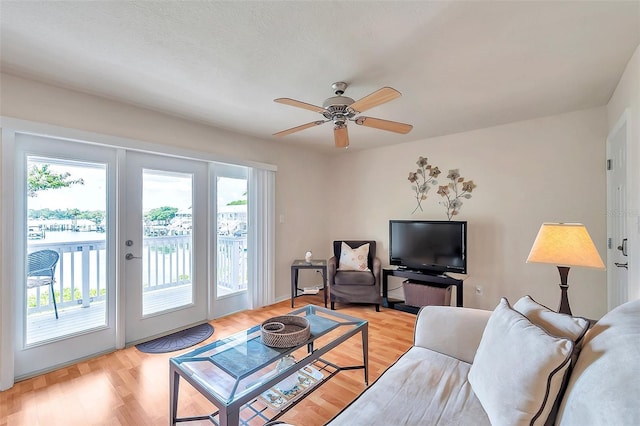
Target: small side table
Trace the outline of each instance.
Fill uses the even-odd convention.
[[[298,287],[298,275],[300,269],[307,269],[320,270],[323,278],[323,286],[321,289],[323,292],[325,309],[327,306],[327,261],[324,259],[314,259],[310,262],[307,262],[303,259],[295,259],[291,266],[291,307],[294,308],[294,300],[298,295],[299,288]]]

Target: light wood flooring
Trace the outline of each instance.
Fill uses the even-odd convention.
[[[169,425],[169,358],[185,351],[162,354],[145,354],[131,347],[16,383],[13,388],[0,393],[0,426],[77,425]],[[412,344],[415,315],[383,308],[377,313],[372,305],[336,305],[339,312],[369,320],[369,366],[370,383],[376,380],[385,369],[399,358]],[[323,425],[365,389],[362,370],[342,371],[313,392],[280,419],[301,426]],[[285,314],[292,310],[288,300],[263,308],[234,314],[211,322],[215,329],[214,334],[201,345],[220,339],[259,323],[273,316]],[[186,416],[212,413],[214,407],[187,383],[182,381],[179,402],[178,416]],[[361,360],[361,342],[358,334],[328,355],[326,359],[342,364],[353,365]],[[296,308],[311,303],[322,306],[322,293],[316,296],[303,296],[296,299]],[[190,422],[183,425],[209,425],[209,422]]]

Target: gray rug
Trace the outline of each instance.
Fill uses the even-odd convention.
[[[136,345],[137,349],[145,353],[163,353],[176,351],[190,347],[205,340],[213,334],[214,330],[213,326],[207,322],[178,332]]]

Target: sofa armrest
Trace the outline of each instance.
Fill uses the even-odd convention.
[[[468,363],[472,363],[487,322],[492,312],[491,311],[468,308],[441,306],[425,306],[420,311],[416,320],[414,340],[414,345],[445,354]]]

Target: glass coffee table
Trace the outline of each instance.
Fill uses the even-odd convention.
[[[306,317],[310,323],[311,333],[310,339],[295,347],[287,348],[274,348],[262,344],[260,324],[231,336],[170,359],[170,424],[207,419],[218,425],[247,425],[277,419],[312,391],[343,370],[364,369],[364,383],[368,386],[368,323],[364,320],[312,305],[307,305],[288,314]],[[178,399],[180,379],[185,380],[209,400],[217,409],[211,414],[178,418]],[[362,340],[362,365],[340,366],[322,357],[358,333]]]

